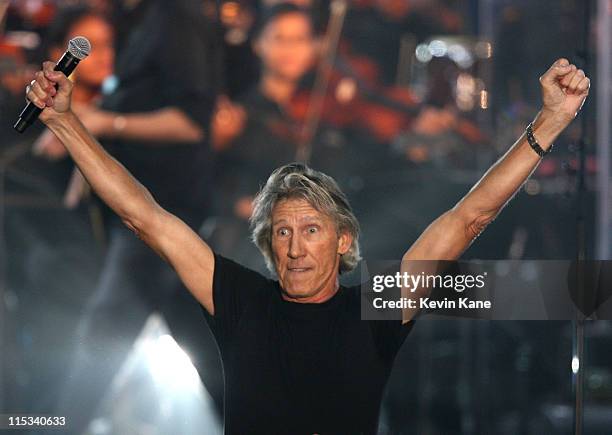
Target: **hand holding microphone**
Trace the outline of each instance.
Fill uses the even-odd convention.
[[[79,36],[70,40],[67,50],[57,64],[50,62],[44,62],[42,71],[37,72],[35,78],[26,89],[26,96],[29,102],[21,113],[14,126],[15,130],[21,133],[39,117],[43,122],[70,110],[70,100],[73,84],[67,78],[82,59],[89,55],[91,48],[89,41],[85,38]]]

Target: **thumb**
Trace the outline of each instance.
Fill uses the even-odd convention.
[[[576,66],[571,65],[568,60],[564,58],[560,58],[554,63],[544,75],[540,78],[540,82],[544,84],[549,84],[553,83],[558,79],[566,75],[572,71]]]

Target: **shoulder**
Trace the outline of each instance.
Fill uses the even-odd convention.
[[[258,272],[244,266],[226,257],[214,252],[215,264],[214,268],[213,283],[214,287],[220,286],[222,287],[229,286],[236,287],[236,290],[242,287],[259,288],[272,287],[276,285],[276,281]]]

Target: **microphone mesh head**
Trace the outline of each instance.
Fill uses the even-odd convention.
[[[68,46],[68,52],[75,57],[80,60],[82,60],[90,54],[91,48],[91,44],[86,38],[81,36],[77,36],[69,41]]]

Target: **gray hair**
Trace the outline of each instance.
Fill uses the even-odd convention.
[[[352,242],[350,248],[340,259],[339,273],[353,270],[361,259],[358,239],[360,231],[358,222],[352,211],[348,200],[333,178],[321,172],[314,170],[302,163],[291,163],[276,169],[270,176],[265,184],[254,199],[254,209],[250,221],[252,240],[264,256],[268,268],[273,274],[275,270],[272,252],[272,212],[275,205],[280,201],[286,199],[303,199],[316,209],[330,217],[334,220],[338,232],[348,232],[352,237]]]

